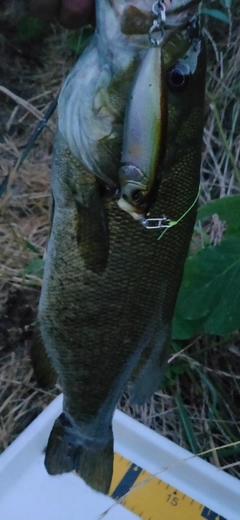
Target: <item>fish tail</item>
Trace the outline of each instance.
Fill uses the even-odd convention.
[[[83,448],[81,450],[78,467],[75,468],[76,471],[84,480],[90,487],[105,494],[107,494],[110,488],[112,478],[113,470],[113,436],[111,431],[111,439],[106,446],[100,449],[94,450]]]
[[[43,388],[53,387],[57,380],[57,375],[55,370],[44,348],[43,343],[41,337],[40,331],[36,328],[30,351],[30,355],[34,373],[36,379],[39,386]]]
[[[69,431],[69,426],[63,423],[64,413],[55,421],[49,438],[45,456],[45,466],[49,475],[55,475],[74,471],[92,488],[107,495],[111,484],[113,469],[113,434],[111,428],[109,442],[104,447],[90,448],[80,445],[73,440],[73,434]]]

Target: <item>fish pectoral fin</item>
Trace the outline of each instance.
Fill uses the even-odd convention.
[[[171,337],[170,327],[166,327],[166,329],[157,334],[154,345],[146,348],[143,352],[139,362],[139,369],[137,370],[137,374],[131,385],[130,398],[132,402],[139,405],[143,405],[153,394],[159,387],[162,381],[166,369],[169,351],[169,348]]]
[[[86,202],[79,201],[77,196],[74,197],[77,211],[77,242],[80,252],[81,258],[83,259],[86,268],[97,274],[102,274],[105,270],[107,265],[109,249],[108,230],[108,222],[103,200],[99,192],[98,187],[93,187],[87,194]]]
[[[45,456],[45,465],[47,472],[51,475],[55,475],[74,471],[84,480],[87,485],[100,492],[107,494],[110,488],[113,470],[113,434],[111,429],[108,443],[105,447],[87,448],[74,441],[74,437],[68,425],[64,425],[61,416],[56,419],[49,438]]]
[[[58,377],[56,372],[44,348],[41,336],[40,331],[36,328],[30,349],[30,356],[32,364],[35,377],[39,386],[43,388],[53,387],[57,381]]]

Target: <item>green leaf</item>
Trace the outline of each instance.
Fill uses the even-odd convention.
[[[202,12],[202,14],[210,16],[215,18],[223,22],[228,23],[229,23],[229,18],[226,14],[221,11],[217,9],[215,9],[203,8],[201,12]]]
[[[233,228],[240,228],[240,195],[233,195],[235,196],[230,196],[219,199],[215,199],[207,204],[200,207],[197,214],[197,219],[201,220],[202,219],[209,217],[217,213],[220,219],[220,220],[228,222],[226,223]]]
[[[178,314],[177,309],[176,311],[173,318],[172,327],[172,339],[175,340],[182,340],[189,339],[195,336],[197,336],[203,334],[204,330],[203,321],[205,321],[200,319],[198,320],[190,320],[184,319],[184,317]]]
[[[186,364],[184,364],[180,362],[176,363],[173,364],[170,369],[171,369],[171,372],[175,374],[180,375],[184,374],[186,371]]]
[[[39,248],[38,248],[33,244],[27,240],[26,241],[26,247],[33,252],[39,254],[41,253]]]
[[[43,274],[44,264],[44,260],[43,258],[39,258],[30,262],[23,271],[24,274],[30,274],[41,275]]]
[[[198,446],[190,419],[188,413],[180,395],[176,395],[175,398],[180,419],[184,432],[193,453],[198,453],[198,450],[199,452]]]
[[[225,334],[233,331],[240,327],[240,235],[227,237],[219,246],[211,246],[201,251],[196,255],[187,259],[185,266],[183,279],[177,301],[175,314],[179,322],[180,319],[187,320],[202,320],[203,332],[213,334]]]

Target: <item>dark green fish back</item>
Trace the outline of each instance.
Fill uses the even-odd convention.
[[[151,348],[159,338],[159,330],[170,328],[170,316],[164,317],[162,303],[166,301],[168,280],[170,272],[166,272],[165,262],[169,265],[162,257],[162,249],[166,240],[158,241],[159,231],[146,230],[118,207],[115,201],[107,204],[106,209],[109,242],[106,268],[101,273],[101,265],[95,266],[90,257],[98,259],[99,235],[99,222],[104,211],[100,211],[97,218],[91,220],[91,239],[88,244],[88,252],[84,242],[84,256],[81,251],[81,239],[76,237],[76,229],[90,225],[89,220],[92,210],[80,212],[80,201],[76,206],[71,190],[71,186],[65,183],[63,193],[64,203],[60,204],[55,197],[55,211],[51,237],[48,247],[44,283],[40,308],[43,338],[47,349],[53,358],[55,367],[61,376],[68,411],[76,415],[74,393],[78,391],[78,405],[80,417],[95,417],[98,410],[118,381],[117,399],[119,394],[134,368],[142,350]],[[54,151],[53,175],[56,170],[59,180],[60,168],[66,167],[70,181],[76,188],[75,177],[81,177],[81,167],[76,168],[75,161],[70,162],[68,152],[59,134]],[[172,292],[175,296],[176,289],[171,279]],[[101,202],[98,186],[94,189]],[[90,393],[92,394],[90,410],[89,403]],[[70,368],[70,374],[66,370],[67,364]],[[88,255],[88,262],[83,258]],[[77,385],[80,378],[82,385]],[[122,382],[120,375],[124,372]],[[174,306],[169,299],[169,305]],[[76,385],[81,387],[76,390]],[[61,167],[59,162],[61,156]]]

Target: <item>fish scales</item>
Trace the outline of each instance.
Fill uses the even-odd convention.
[[[98,63],[94,40],[67,81],[60,97],[59,112],[59,126],[53,152],[52,178],[53,206],[52,226],[47,252],[39,311],[40,327],[44,346],[60,379],[64,395],[63,414],[56,420],[48,441],[45,464],[50,475],[74,470],[94,489],[107,493],[111,483],[113,462],[112,418],[116,404],[127,382],[131,380],[131,399],[141,405],[158,387],[166,363],[171,334],[171,322],[178,290],[196,216],[196,204],[192,207],[198,193],[203,117],[206,55],[198,23],[194,21],[169,32],[163,44],[163,54],[168,82],[168,126],[166,130],[166,148],[163,161],[159,165],[161,180],[151,212],[151,217],[166,217],[180,223],[170,228],[162,237],[159,229],[147,230],[127,212],[121,209],[111,191],[116,182],[121,153],[124,116],[123,106],[128,102],[127,78],[130,86],[138,66],[142,50],[137,59],[122,65],[124,75],[127,67],[132,74],[124,76],[123,91],[114,74],[106,80],[99,95],[95,76],[98,72]],[[79,79],[84,82],[90,77],[86,106],[76,106],[82,125],[70,125],[73,105],[68,113],[69,98],[76,85],[79,92]],[[131,2],[103,0],[100,6],[118,10]],[[97,116],[93,109],[96,91],[103,104]],[[135,0],[135,6],[146,7],[147,17],[152,3],[147,0]],[[99,135],[96,126],[88,136],[86,128],[95,122],[100,125]],[[179,75],[184,81],[183,88],[178,89]],[[117,159],[112,163],[112,152],[117,149]],[[188,67],[189,73],[186,79],[182,71]],[[117,111],[110,106],[117,99]],[[117,63],[119,78],[122,67]],[[89,55],[90,69],[86,70]]]
[[[152,233],[135,223],[131,217],[123,214],[114,201],[108,204],[107,210],[109,227],[109,251],[107,267],[101,275],[86,269],[80,256],[75,233],[78,217],[77,209],[73,201],[72,206],[63,212],[62,206],[59,213],[55,210],[52,228],[52,234],[48,247],[45,272],[45,287],[47,284],[47,293],[43,289],[41,306],[48,315],[48,324],[51,341],[61,341],[62,350],[65,347],[65,359],[62,351],[60,360],[62,375],[62,380],[66,377],[64,371],[67,361],[71,367],[70,380],[66,382],[67,390],[65,396],[74,391],[73,382],[70,388],[70,382],[81,377],[82,404],[78,406],[81,417],[84,409],[94,417],[99,408],[99,402],[104,402],[109,389],[105,382],[105,370],[99,371],[99,363],[105,362],[109,368],[108,385],[113,385],[118,374],[134,348],[138,349],[145,330],[152,319],[152,309],[156,309],[157,316],[151,329],[159,328],[161,321],[161,303],[162,293],[155,281],[156,276],[165,271],[164,262],[159,262],[159,254],[162,247],[157,241],[159,230]],[[64,154],[64,143],[59,136],[59,150],[55,149],[54,154],[59,160],[60,154]],[[91,402],[91,411],[86,397],[86,391],[97,396],[96,404]],[[80,362],[89,367],[85,382],[82,376]],[[79,364],[75,366],[71,357],[78,357]],[[58,163],[56,172],[58,177],[62,172]],[[67,174],[72,178],[72,171],[68,164]],[[109,346],[117,343],[116,347],[109,350]],[[66,270],[66,259],[71,268]],[[65,196],[68,186],[63,186]],[[151,343],[152,331],[148,331]],[[48,258],[51,266],[48,271]],[[80,167],[76,173],[80,175]],[[94,385],[90,384],[93,377]],[[79,344],[79,351],[75,348]]]

